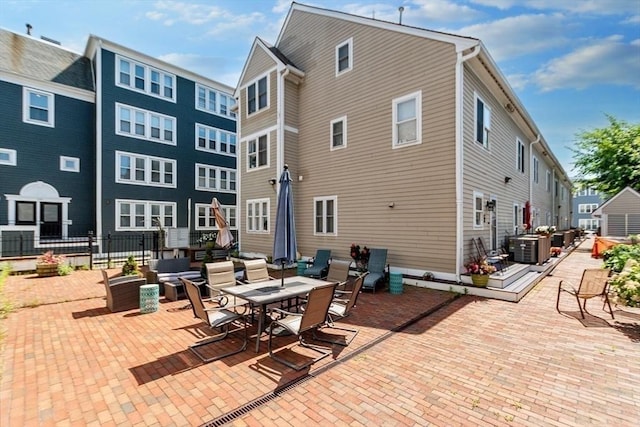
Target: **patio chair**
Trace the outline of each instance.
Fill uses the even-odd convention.
[[[482,252],[484,257],[493,259],[498,260],[499,268],[500,273],[505,270],[509,267],[509,254],[505,251],[500,248],[495,250],[487,251],[484,245],[482,238],[478,236],[477,240],[479,247]]]
[[[347,317],[356,305],[358,297],[361,291],[362,286],[365,276],[369,273],[365,272],[357,278],[351,291],[345,291],[337,290],[328,310],[327,321],[326,325],[328,328],[350,332],[354,334],[348,340],[332,340],[327,338],[316,336],[314,330],[314,339],[344,346],[348,346],[358,334],[358,330],[335,326],[335,321]]]
[[[325,279],[326,281],[336,283],[338,288],[343,288],[346,284],[349,274],[349,270],[351,262],[342,260],[332,259],[328,269],[328,273]]]
[[[324,278],[327,274],[328,269],[329,265],[329,261],[331,256],[331,250],[325,249],[318,249],[314,258],[313,257],[312,265],[303,271],[303,275],[308,277],[315,278]]]
[[[309,343],[304,338],[304,333],[310,331],[314,330],[324,325],[327,320],[328,311],[334,295],[335,288],[336,284],[330,284],[313,288],[308,294],[306,306],[302,313],[295,313],[276,308],[269,309],[273,313],[277,313],[284,317],[272,321],[269,327],[269,338],[268,342],[269,356],[275,360],[295,370],[300,370],[328,356],[332,353],[331,349]],[[298,336],[299,345],[312,350],[319,354],[318,357],[314,358],[309,362],[298,365],[276,355],[273,351],[272,345],[274,328],[279,326],[293,334]]]
[[[485,261],[490,265],[496,268],[496,271],[501,271],[503,267],[502,265],[503,261],[502,257],[496,256],[488,256],[481,239],[479,238],[471,238],[472,245],[474,246],[476,254],[475,261],[479,263]]]
[[[237,285],[237,281],[235,276],[234,265],[232,261],[222,261],[222,262],[205,263],[207,275],[207,281],[206,285],[209,290],[211,299],[217,302],[221,306],[226,306],[229,302],[229,296],[224,293],[224,289],[228,287]],[[245,300],[239,297],[233,296],[231,302],[233,306],[244,306],[243,314],[245,313],[249,303]]]
[[[586,303],[588,299],[599,296],[603,297],[606,305],[609,307],[609,312],[614,320],[614,315],[608,297],[607,289],[610,269],[585,269],[582,276],[579,286],[577,288],[572,284],[565,280],[561,280],[559,284],[556,306],[557,311],[560,312],[559,305],[561,292],[567,292],[575,297],[583,320],[585,317],[584,312],[586,312]],[[580,299],[584,300],[581,306]]]
[[[367,268],[369,274],[364,278],[363,287],[365,289],[371,289],[375,292],[378,285],[386,281],[387,255],[387,249],[374,248],[370,250],[370,255]]]
[[[269,275],[266,261],[263,259],[256,259],[254,260],[245,260],[243,261],[245,268],[245,278],[248,283],[252,283],[270,280],[275,279]]]
[[[135,276],[122,276],[111,278],[108,277],[106,270],[102,269],[102,274],[106,292],[106,304],[108,309],[112,312],[117,312],[140,308],[140,294],[139,290],[140,286],[148,284],[146,279]]]
[[[180,278],[185,288],[187,296],[190,300],[194,315],[194,317],[199,319],[206,323],[212,329],[220,329],[220,333],[190,346],[189,349],[199,358],[205,363],[220,359],[240,352],[246,349],[248,341],[248,326],[245,315],[232,310],[233,306],[229,305],[222,307],[205,307],[198,286],[188,279]],[[223,340],[228,336],[230,332],[235,332],[244,329],[244,338],[240,347],[216,356],[207,358],[198,349],[199,347]],[[230,326],[236,321],[241,321],[245,327],[239,326],[232,331],[230,330]]]

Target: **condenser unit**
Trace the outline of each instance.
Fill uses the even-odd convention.
[[[527,263],[536,264],[538,261],[538,249],[538,238],[517,238],[515,242],[514,253],[515,262],[522,263]]]

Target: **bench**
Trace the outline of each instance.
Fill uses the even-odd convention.
[[[191,259],[187,257],[181,258],[159,259],[150,261],[149,270],[146,275],[147,283],[158,283],[160,286],[160,294],[165,296],[165,298],[171,301],[186,298],[185,290],[183,285],[179,280],[180,277],[193,281],[202,280],[201,274],[199,270],[190,270]],[[206,295],[206,286],[203,290]]]

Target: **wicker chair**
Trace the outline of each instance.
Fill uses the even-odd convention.
[[[610,269],[585,269],[582,276],[580,283],[577,288],[568,281],[561,280],[559,284],[556,306],[557,311],[560,312],[559,306],[560,296],[561,292],[567,292],[575,297],[583,320],[585,317],[584,312],[586,312],[586,303],[588,299],[600,296],[604,298],[605,303],[609,308],[609,312],[614,319],[614,315],[608,297],[607,289]],[[584,300],[581,306],[580,299]]]
[[[147,283],[146,279],[135,276],[122,276],[111,278],[108,277],[106,270],[101,269],[106,292],[106,304],[108,309],[112,312],[117,312],[140,308],[139,301],[140,299],[139,288]]]

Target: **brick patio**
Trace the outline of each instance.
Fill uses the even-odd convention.
[[[579,280],[583,268],[600,266],[601,261],[590,258],[591,239],[586,241],[517,304],[468,296],[455,299],[450,293],[405,286],[405,294],[364,293],[352,315],[346,321],[361,331],[349,348],[335,346],[333,356],[313,366],[309,372],[297,373],[272,361],[266,353],[266,337],[258,354],[251,345],[244,353],[204,365],[186,347],[210,333],[184,306],[186,301],[162,302],[159,312],[141,315],[137,310],[112,314],[106,309],[100,271],[79,271],[65,277],[37,278],[33,275],[11,276],[5,286],[5,295],[21,307],[2,321],[2,375],[0,393],[0,425],[181,426],[210,424],[255,425],[482,425],[635,426],[640,418],[640,313],[617,307],[613,321],[598,301],[589,302],[590,315],[582,321],[575,302],[564,294],[560,314],[555,311],[556,284],[561,279]],[[280,338],[275,344],[284,348],[293,338]]]

